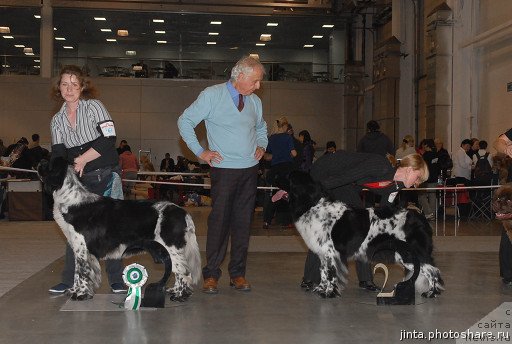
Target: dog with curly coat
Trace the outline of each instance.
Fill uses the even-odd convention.
[[[114,259],[148,250],[154,258],[169,256],[171,261],[166,267],[166,271],[161,282],[162,289],[169,278],[171,266],[175,276],[175,285],[168,290],[173,301],[185,301],[192,293],[192,286],[198,282],[201,276],[201,259],[195,233],[195,227],[191,217],[186,211],[170,202],[155,202],[127,200],[120,200],[99,196],[88,191],[80,182],[72,167],[63,158],[56,158],[51,164],[47,161],[42,161],[38,167],[38,173],[46,191],[52,194],[54,200],[53,213],[55,219],[73,250],[75,259],[74,285],[69,291],[73,300],[84,300],[92,298],[94,294],[94,288],[98,288],[101,282],[99,259]]]
[[[323,297],[338,297],[346,279],[346,260],[370,261],[374,254],[387,247],[396,247],[396,241],[403,241],[409,245],[411,252],[418,260],[420,264],[419,275],[415,283],[415,291],[426,297],[434,297],[444,290],[444,283],[432,257],[432,230],[424,216],[413,210],[388,208],[390,207],[360,209],[349,206],[340,201],[335,201],[326,196],[318,183],[314,182],[309,174],[297,171],[290,173],[288,197],[295,225],[309,249],[319,257],[321,262],[321,283],[312,290]],[[395,251],[391,259],[401,264],[409,271],[413,271],[413,263],[410,257],[403,257]]]

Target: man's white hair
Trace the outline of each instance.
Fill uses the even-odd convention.
[[[253,57],[249,56],[245,56],[240,59],[235,65],[232,69],[231,74],[230,80],[235,81],[237,80],[241,72],[245,75],[247,75],[253,72],[255,67],[259,67],[264,73],[265,71],[264,67],[259,60]]]

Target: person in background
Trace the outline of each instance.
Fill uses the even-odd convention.
[[[119,163],[121,168],[122,174],[121,176],[123,180],[126,179],[137,180],[137,173],[139,169],[139,164],[136,156],[131,152],[131,148],[128,144],[123,147],[123,152],[119,156]],[[123,191],[126,196],[130,195],[132,189],[136,182],[129,182],[123,181]]]
[[[423,146],[424,154],[421,156],[427,165],[429,173],[429,177],[421,187],[428,188],[433,188],[437,186],[438,179],[440,172],[439,161],[435,146],[434,139],[425,139],[423,142]],[[435,212],[437,208],[437,200],[435,191],[421,191],[418,196],[418,201],[426,218],[429,220],[435,219]]]
[[[386,157],[378,154],[358,153],[339,150],[334,153],[321,156],[313,165],[311,172],[311,177],[320,184],[333,199],[341,201],[354,207],[362,208],[363,204],[360,195],[363,188],[368,188],[373,192],[381,195],[381,206],[389,206],[395,202],[397,194],[401,189],[415,187],[428,179],[429,175],[427,165],[420,155],[414,154],[406,156],[401,162],[400,167],[394,168]],[[320,282],[320,261],[317,255],[309,251],[306,259],[303,279],[300,287],[308,290]],[[359,287],[371,291],[379,290],[373,282],[373,274],[369,262],[363,263],[356,262],[356,269],[359,281]]]
[[[487,150],[488,145],[487,141],[483,140],[479,142],[479,150],[474,153],[472,158],[473,174],[473,185],[490,185],[492,180],[493,176],[492,172],[493,160],[490,154]]]
[[[36,169],[40,161],[44,158],[49,156],[49,151],[46,149],[41,147],[39,142],[41,137],[37,133],[32,135],[32,142],[29,146],[29,153],[31,157],[32,162],[32,166],[35,170]]]
[[[470,139],[464,139],[461,143],[460,147],[452,154],[453,162],[452,178],[457,178],[455,182],[458,184],[468,185],[471,179],[471,175],[472,161],[467,153],[471,147],[472,143]]]
[[[406,156],[410,154],[415,154],[416,150],[414,146],[415,144],[414,138],[410,135],[407,135],[403,137],[402,143],[395,153],[395,158],[397,159],[401,159]]]
[[[336,143],[333,141],[328,141],[326,144],[326,149],[324,153],[324,155],[327,154],[331,154],[336,152]]]
[[[5,147],[2,139],[0,139],[0,157],[3,156],[4,156],[4,154],[7,148],[6,145]]]
[[[451,170],[453,167],[453,163],[449,153],[443,146],[443,141],[439,138],[435,138],[434,141],[435,146],[438,157],[438,162],[440,170],[440,175],[442,180],[444,181],[448,176],[448,170]]]
[[[160,171],[163,172],[173,172],[175,168],[175,164],[174,160],[170,157],[170,153],[165,153],[165,157],[166,158],[162,159],[160,166]]]
[[[52,95],[55,101],[64,101],[62,107],[53,117],[50,124],[52,139],[52,159],[59,157],[65,158],[72,164],[80,180],[89,191],[102,196],[123,199],[122,186],[119,165],[119,158],[115,148],[116,136],[114,122],[104,105],[99,100],[94,99],[97,93],[96,89],[78,66],[68,65],[63,67],[52,87]],[[62,274],[62,282],[49,289],[49,293],[62,294],[74,284],[75,260],[71,247],[67,244],[64,270]],[[106,269],[112,293],[126,293],[127,289],[122,280],[123,265],[121,260],[106,260]]]
[[[25,137],[21,137],[17,142],[7,147],[6,151],[3,153],[7,157],[5,165],[10,167],[22,169],[32,169],[32,158],[29,152],[28,145],[28,141]],[[18,173],[15,175],[19,178],[30,178],[32,174],[26,173]]]
[[[287,133],[292,137],[294,145],[294,148],[297,153],[293,160],[294,162],[294,169],[300,169],[300,167],[302,160],[302,156],[303,146],[301,142],[294,135],[294,131],[293,126],[289,123]]]
[[[303,129],[299,134],[299,138],[298,138],[302,145],[302,156],[300,165],[299,169],[305,172],[309,172],[313,163],[314,155],[315,151],[314,144],[308,131]]]
[[[298,153],[295,151],[292,137],[287,133],[289,126],[288,120],[283,116],[275,121],[273,128],[272,134],[269,138],[264,160],[271,161],[271,167],[266,176],[267,180],[267,185],[275,185],[275,180],[287,180],[289,174],[294,168],[293,159]],[[264,220],[263,227],[264,229],[268,229],[276,211],[276,204],[271,200],[272,192],[266,192],[263,215]],[[287,225],[291,222],[291,218],[288,223],[282,224]]]
[[[503,229],[500,242],[499,255],[500,275],[505,286],[512,288],[512,243],[505,231]],[[512,127],[494,141],[494,147],[498,153],[505,154],[512,158]],[[510,165],[508,169],[508,176],[507,181],[508,183],[512,182],[512,165]]]
[[[225,257],[229,239],[231,236],[231,254],[228,270],[230,277],[230,285],[238,291],[251,291],[251,286],[245,277],[251,224],[257,190],[257,181],[259,160],[263,157],[268,142],[266,121],[263,119],[261,99],[253,92],[259,89],[265,70],[258,59],[248,56],[240,59],[232,69],[229,81],[206,88],[178,119],[179,132],[189,148],[196,156],[210,165],[212,209],[208,219],[208,227],[206,249],[206,265],[203,269],[203,292],[210,294],[218,294],[218,281],[222,273],[220,267]],[[208,148],[202,148],[193,129],[204,120],[207,130]]]
[[[392,141],[383,133],[380,130],[380,126],[376,120],[370,120],[367,124],[367,133],[362,137],[357,146],[357,152],[366,153],[373,153],[385,156],[389,155],[393,155],[395,152]]]
[[[165,61],[164,68],[163,77],[166,78],[174,78],[178,77],[179,73],[178,69],[175,67],[173,63],[169,61]]]
[[[470,141],[471,141],[471,145],[469,151],[468,149],[467,154],[472,160],[474,155],[479,149],[479,142],[480,142],[478,138],[471,138]]]
[[[119,156],[124,150],[124,147],[128,144],[126,140],[122,139],[124,140],[121,140],[117,149],[116,150]]]

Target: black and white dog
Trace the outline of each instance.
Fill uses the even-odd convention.
[[[321,282],[313,291],[324,297],[333,297],[338,296],[343,285],[347,271],[345,264],[348,258],[364,261],[371,260],[374,253],[379,252],[387,247],[396,247],[394,241],[399,240],[408,243],[412,255],[416,256],[420,264],[419,275],[415,283],[415,291],[426,297],[436,297],[444,288],[439,269],[434,266],[432,255],[432,230],[425,217],[414,210],[382,208],[355,209],[339,201],[333,201],[323,195],[322,187],[313,181],[309,174],[297,171],[290,174],[288,196],[295,225],[309,249],[319,257],[321,262]],[[395,251],[390,258],[410,271],[414,270],[411,257],[402,257]]]
[[[73,300],[85,300],[93,297],[95,288],[99,287],[101,280],[101,273],[98,259],[120,258],[128,254],[138,253],[146,248],[155,258],[169,255],[172,263],[166,264],[166,272],[161,282],[163,288],[171,273],[171,266],[175,276],[175,286],[167,290],[171,295],[171,300],[184,301],[192,294],[192,285],[199,281],[201,274],[201,259],[195,233],[195,227],[191,216],[183,209],[170,202],[151,202],[127,200],[118,200],[99,196],[88,191],[80,182],[72,167],[63,158],[57,158],[51,164],[44,160],[39,165],[38,172],[46,190],[53,195],[54,203],[53,212],[55,220],[60,227],[75,255],[75,267],[74,284],[70,291]]]

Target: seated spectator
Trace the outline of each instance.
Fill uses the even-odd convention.
[[[326,149],[324,153],[324,155],[327,154],[331,154],[336,152],[336,143],[333,141],[328,141],[326,144]]]
[[[173,172],[175,167],[175,163],[173,159],[170,157],[170,153],[167,153],[166,152],[164,160],[163,158],[160,165],[160,171],[163,172]]]
[[[396,151],[395,156],[396,159],[401,159],[410,154],[415,154],[416,150],[414,146],[415,144],[414,138],[410,135],[405,135],[400,146]]]

